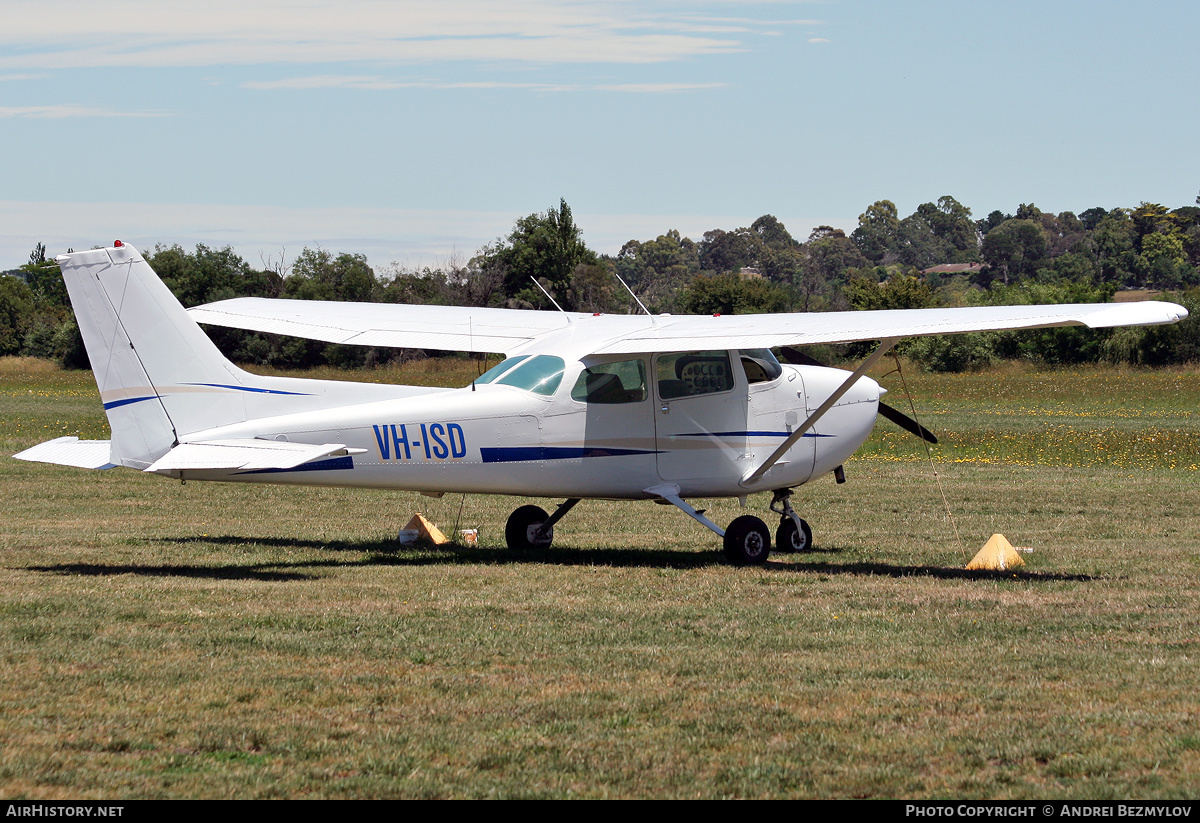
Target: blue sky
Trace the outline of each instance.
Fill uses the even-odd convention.
[[[903,215],[942,195],[953,195],[979,216],[1028,201],[1053,212],[1157,202],[1172,208],[1194,203],[1200,188],[1199,4],[1182,0],[986,2],[570,0],[173,0],[5,0],[0,50],[0,126],[5,156],[0,194],[0,270],[21,264],[37,241],[54,253],[112,242],[231,245],[251,263],[294,256],[305,246],[365,253],[377,268],[462,262],[526,214],[547,209],[565,196],[591,248],[614,254],[627,239],[648,240],[672,228],[696,239],[711,228],[732,229],[773,213],[801,240],[820,223],[852,229],[867,204],[892,199]]]

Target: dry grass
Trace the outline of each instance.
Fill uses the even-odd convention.
[[[61,368],[53,361],[40,358],[30,357],[5,356],[0,358],[0,375],[10,375],[23,377],[28,375],[51,374],[60,372]]]
[[[957,546],[927,468],[916,460],[869,457],[850,462],[846,486],[824,479],[802,490],[799,507],[814,526],[819,552],[775,559],[764,569],[734,569],[721,562],[711,536],[666,506],[585,501],[560,525],[555,549],[527,556],[502,549],[500,527],[516,501],[343,490],[172,483],[130,472],[90,473],[0,459],[6,506],[0,517],[0,794],[9,797],[832,797],[1191,798],[1200,782],[1200,734],[1196,730],[1196,661],[1200,651],[1200,485],[1190,469],[1012,461],[945,463],[939,470],[966,547]],[[15,451],[60,425],[90,431],[100,414],[82,376],[53,373],[0,377],[0,439]],[[444,528],[480,526],[484,545],[440,549],[396,548],[389,536],[418,508]],[[1125,387],[1089,372],[1058,375],[1061,392],[1105,427]],[[914,391],[941,396],[943,418],[972,433],[968,407],[996,394],[994,378],[930,383]],[[997,530],[1034,551],[1017,573],[965,573],[966,556]],[[1172,419],[1169,399],[1150,398],[1160,427],[1187,430],[1196,425],[1186,390]],[[736,502],[715,502],[709,513],[721,523],[737,514]],[[1038,399],[1012,390],[1012,409],[1032,407]],[[1159,372],[1131,375],[1153,387]]]

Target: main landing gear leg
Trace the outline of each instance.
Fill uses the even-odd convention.
[[[723,538],[723,550],[728,560],[735,565],[762,565],[766,563],[771,549],[769,530],[763,520],[751,515],[744,515],[737,518],[724,530],[680,498],[678,485],[665,484],[643,490],[647,493],[669,502]]]
[[[549,548],[553,540],[553,526],[579,502],[579,497],[567,500],[559,506],[553,514],[548,516],[544,510],[534,505],[523,506],[515,510],[507,521],[505,532],[507,547],[513,550],[528,550],[536,548]]]
[[[773,492],[773,498],[769,508],[782,517],[776,533],[776,549],[783,552],[804,552],[812,550],[812,533],[808,523],[799,517],[790,505],[791,489],[778,489]]]

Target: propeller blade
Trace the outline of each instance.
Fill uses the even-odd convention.
[[[905,430],[932,444],[938,444],[936,436],[912,418],[895,408],[881,401],[878,405],[879,414]],[[823,363],[793,347],[785,346],[780,348],[780,352],[785,355],[788,362],[793,364],[825,367]]]
[[[914,419],[893,407],[880,401],[878,407],[878,413],[890,421],[909,432],[932,444],[937,444],[939,439]]]

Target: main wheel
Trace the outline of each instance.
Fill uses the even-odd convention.
[[[806,552],[812,550],[812,533],[808,523],[800,518],[800,527],[798,531],[792,518],[786,515],[781,518],[781,522],[776,532],[776,547],[779,552]]]
[[[751,515],[744,515],[735,519],[727,528],[724,539],[724,552],[728,560],[735,565],[765,565],[770,552],[770,533],[765,523],[760,519]]]
[[[553,527],[547,529],[544,535],[536,537],[536,531],[550,516],[538,506],[526,505],[515,510],[508,519],[505,530],[506,544],[510,550],[528,550],[536,548],[547,548],[551,545],[553,537]]]

